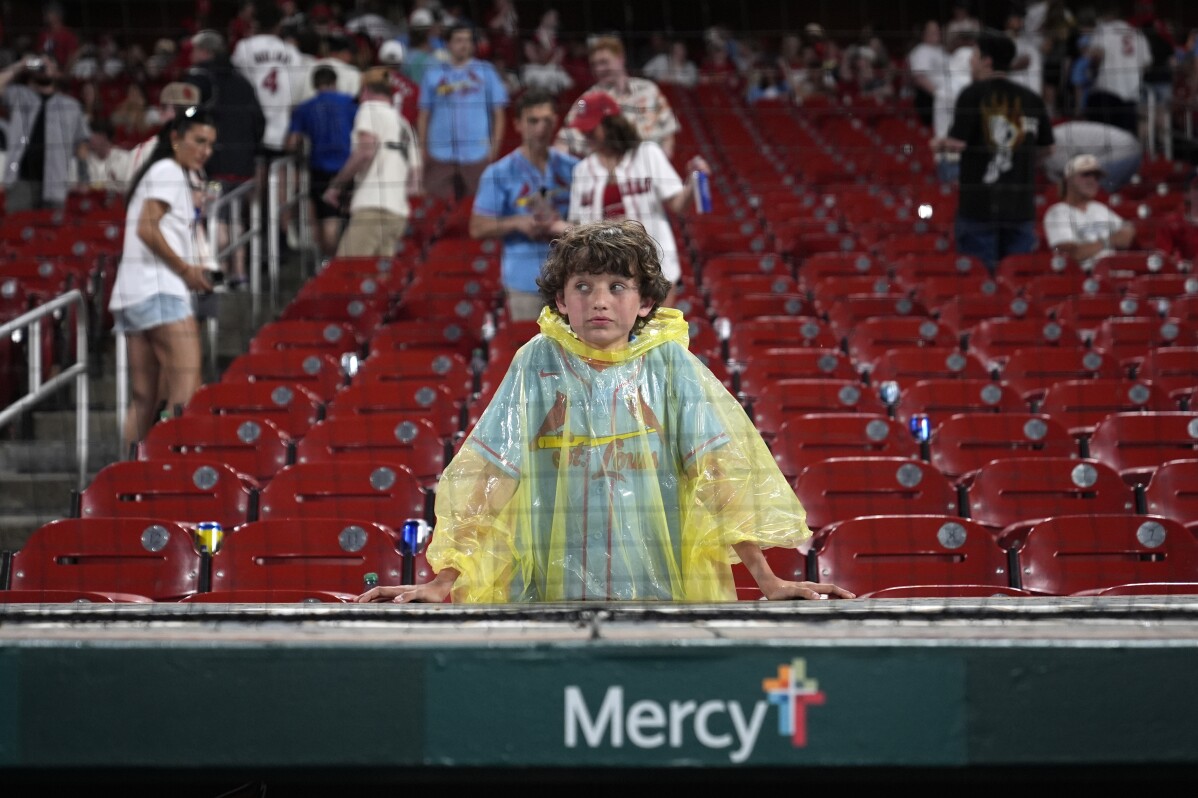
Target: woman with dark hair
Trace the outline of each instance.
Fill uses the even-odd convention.
[[[660,248],[662,272],[674,287],[662,304],[672,306],[681,274],[680,260],[667,212],[679,214],[694,206],[696,193],[695,172],[709,173],[710,169],[704,158],[695,155],[687,164],[688,179],[683,181],[662,148],[653,141],[642,141],[634,124],[623,116],[615,98],[603,91],[589,91],[578,100],[571,126],[586,137],[591,153],[574,168],[569,215],[570,222],[580,223],[611,219],[629,219],[641,222]]]
[[[124,246],[109,307],[114,316],[116,330],[125,334],[128,342],[131,400],[122,438],[125,445],[141,440],[156,419],[155,413],[162,404],[169,409],[185,404],[201,383],[201,347],[198,327],[192,307],[190,291],[210,292],[212,288],[195,250],[195,229],[200,215],[203,167],[212,152],[216,131],[210,116],[203,110],[189,107],[162,130],[154,150],[132,179],[127,200]]]

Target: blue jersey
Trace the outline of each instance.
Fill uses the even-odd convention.
[[[352,96],[334,91],[321,91],[315,96],[295,107],[292,112],[289,133],[299,133],[308,138],[311,144],[309,163],[313,169],[335,174],[345,163],[352,149],[352,130],[358,105]]]
[[[509,99],[506,88],[495,67],[489,62],[472,59],[461,67],[439,62],[428,66],[421,79],[419,108],[429,111],[427,142],[429,155],[438,161],[458,163],[476,163],[487,159],[491,144],[493,111],[508,106]]]
[[[482,216],[498,218],[520,215],[530,215],[538,202],[547,202],[562,219],[568,215],[572,174],[578,158],[550,148],[548,163],[544,171],[538,169],[517,149],[484,169],[474,200],[473,213]],[[503,237],[502,282],[507,289],[534,294],[539,290],[536,281],[543,263],[548,255],[550,244],[548,240],[533,240],[516,231]]]

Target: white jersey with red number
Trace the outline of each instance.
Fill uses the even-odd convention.
[[[232,63],[254,87],[265,117],[266,125],[262,143],[266,147],[277,150],[283,149],[292,110],[307,74],[307,67],[301,54],[296,47],[271,34],[259,34],[243,39],[236,45],[231,58]]]
[[[1102,49],[1102,58],[1094,84],[1094,89],[1111,93],[1128,102],[1138,102],[1143,73],[1152,61],[1151,51],[1146,38],[1141,32],[1122,20],[1102,22],[1095,30],[1091,46]]]

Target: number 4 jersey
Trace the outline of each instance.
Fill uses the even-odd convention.
[[[296,47],[271,34],[261,34],[242,39],[236,46],[231,58],[232,63],[254,87],[265,117],[266,125],[262,146],[282,151],[289,124],[291,110],[302,90],[302,82],[307,78],[308,68],[302,55]]]

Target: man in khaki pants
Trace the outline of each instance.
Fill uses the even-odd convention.
[[[417,193],[420,183],[421,153],[411,126],[394,108],[391,101],[391,82],[386,68],[377,67],[366,71],[362,77],[360,103],[354,122],[352,151],[345,164],[333,179],[322,198],[331,205],[338,206],[344,189],[353,181],[357,182],[350,205],[350,220],[337,249],[337,256],[393,256],[405,230],[410,210],[407,195]]]

